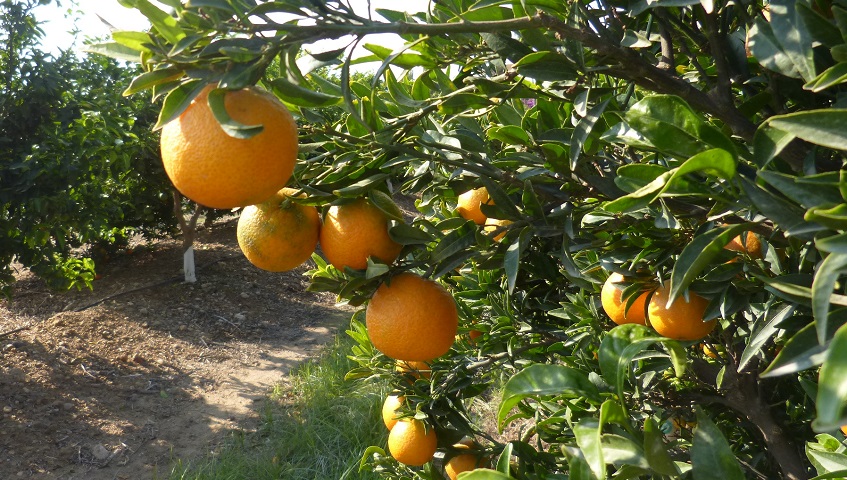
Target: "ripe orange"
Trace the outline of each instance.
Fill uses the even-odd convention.
[[[845,435],[847,435],[847,425],[845,425],[840,427],[841,432]]]
[[[468,332],[468,334],[469,340],[472,345],[476,343],[477,339],[482,336],[484,332],[474,329]]]
[[[371,341],[376,348],[389,357],[400,360],[411,361],[426,361],[434,359],[446,353],[452,345],[458,328],[458,314],[454,299],[446,289],[437,283],[411,273],[403,273],[391,278],[389,282],[383,283],[372,297],[366,310],[366,327]]]
[[[463,472],[475,470],[479,461],[476,455],[470,454],[461,454],[453,457],[445,464],[445,472],[451,480],[456,480],[459,474]]]
[[[386,397],[382,409],[382,417],[385,425],[389,431],[395,426],[398,421],[396,417],[396,411],[405,403],[405,397],[392,394]]]
[[[240,215],[237,227],[237,239],[243,253],[252,264],[262,269],[275,272],[291,270],[308,260],[316,248],[320,229],[320,217],[316,208],[293,202],[290,197],[296,193],[295,189],[284,188],[265,202],[244,208]]]
[[[355,269],[366,269],[368,257],[373,256],[386,263],[390,264],[399,256],[402,246],[391,239],[388,233],[388,224],[389,218],[366,198],[360,198],[352,202],[330,207],[324,221],[320,234],[321,249],[331,264],[342,271],[346,266]]]
[[[470,190],[458,196],[458,200],[457,211],[462,218],[474,221],[477,225],[481,225],[485,224],[487,217],[480,209],[482,204],[493,204],[485,187]]]
[[[227,134],[216,121],[207,102],[208,93],[215,87],[211,84],[195,99],[180,117],[169,122],[162,128],[160,144],[165,171],[175,186],[183,195],[204,206],[221,209],[229,209],[263,202],[286,185],[293,171],[298,152],[298,131],[294,118],[282,103],[269,93],[254,87],[225,93],[226,112],[235,120],[246,125],[262,125],[264,131],[248,139],[238,139]]]
[[[650,292],[645,292],[639,295],[631,306],[627,312],[626,303],[621,300],[622,291],[615,285],[625,280],[625,276],[615,272],[608,277],[601,290],[601,302],[604,310],[609,317],[618,325],[629,323],[646,324],[645,305]]]
[[[761,259],[763,258],[761,242],[753,232],[748,231],[746,234],[746,247],[741,240],[741,236],[737,236],[730,241],[724,248],[728,250],[744,253],[746,253],[751,257],[757,259]]]
[[[415,378],[424,378],[428,379],[431,378],[432,372],[431,367],[425,361],[397,361],[395,367],[395,371],[405,375],[409,375]]]
[[[498,230],[498,227],[503,227],[513,223],[511,220],[488,218],[485,221],[485,225],[484,230],[487,232],[492,233]],[[494,240],[499,242],[506,234],[508,230],[502,229],[501,232],[494,236]]]
[[[431,428],[427,430],[422,420],[412,419],[400,419],[391,430],[388,439],[388,447],[391,454],[398,462],[412,466],[421,466],[431,460],[437,448],[437,438],[435,433]]]
[[[687,303],[685,298],[677,298],[670,307],[666,307],[671,285],[667,283],[662,287],[656,290],[648,304],[648,317],[651,325],[660,335],[677,340],[699,340],[707,336],[715,327],[717,323],[716,319],[704,322],[703,317],[709,301],[690,291]]]

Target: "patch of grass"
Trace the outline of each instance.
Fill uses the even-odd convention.
[[[297,479],[333,480],[354,479],[369,480],[379,478],[370,472],[358,472],[360,457],[369,445],[385,445],[387,434],[381,418],[381,407],[387,389],[381,385],[344,382],[344,375],[354,366],[346,356],[350,351],[352,340],[342,333],[318,359],[304,363],[290,373],[290,383],[277,388],[266,404],[262,426],[254,433],[237,433],[219,453],[207,459],[189,464],[177,460],[169,480],[230,480]]]

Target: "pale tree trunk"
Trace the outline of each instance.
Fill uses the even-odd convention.
[[[174,205],[174,210],[182,232],[183,242],[183,262],[184,280],[187,284],[196,282],[196,278],[193,245],[196,234],[196,228],[197,222],[204,208],[201,205],[197,204],[190,218],[186,219],[182,209],[182,196],[175,188],[173,191]]]

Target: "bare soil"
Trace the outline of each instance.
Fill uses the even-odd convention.
[[[235,224],[231,219],[199,233],[196,245],[197,283],[183,283],[181,242],[177,240],[140,243],[97,266],[100,276],[93,291],[54,292],[26,271],[21,271],[12,300],[0,300],[0,478],[105,480],[166,478],[175,459],[192,460],[212,452],[232,429],[252,429],[270,391],[298,363],[313,356],[349,318],[350,312],[334,306],[334,297],[306,292],[306,266],[288,273],[270,273],[255,268],[242,256],[235,239]]]

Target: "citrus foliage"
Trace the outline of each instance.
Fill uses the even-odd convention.
[[[847,180],[841,170],[847,145],[847,6],[839,0],[773,1],[768,4],[705,1],[492,1],[444,0],[415,16],[385,9],[379,22],[355,14],[342,2],[254,1],[169,1],[176,14],[167,16],[144,0],[123,0],[146,13],[154,25],[150,33],[115,34],[115,42],[97,48],[143,59],[147,70],[133,84],[165,98],[160,125],[177,116],[199,84],[217,81],[226,89],[262,83],[301,116],[302,162],[295,168],[294,182],[320,206],[365,196],[378,206],[389,186],[415,197],[419,216],[409,224],[391,218],[389,233],[404,249],[392,266],[371,258],[366,269],[339,271],[317,257],[311,288],[336,292],[353,305],[363,305],[387,277],[409,269],[439,280],[454,294],[463,331],[484,332],[473,342],[461,335],[447,354],[430,362],[431,376],[396,374],[393,363],[370,344],[361,311],[354,316],[349,333],[360,343],[353,351],[361,366],[350,373],[351,378],[387,377],[405,400],[397,413],[423,421],[435,432],[442,456],[418,470],[401,465],[376,446],[364,454],[363,465],[393,478],[444,478],[443,464],[462,452],[452,447],[465,436],[473,437],[489,468],[460,475],[463,480],[485,479],[691,477],[695,479],[800,478],[847,469],[839,426],[847,423],[847,314],[842,275],[847,267]],[[632,306],[644,291],[660,289],[647,308],[662,323],[681,309],[684,322],[698,322],[696,335],[667,333],[683,340],[672,340],[641,324],[614,325],[601,308],[601,287],[612,272],[625,276],[620,301]],[[301,45],[352,33],[374,55],[354,61],[342,50],[302,54]],[[479,205],[488,229],[455,213],[460,194],[484,186],[492,202]],[[407,46],[396,52],[366,41],[366,33],[402,33]],[[350,79],[351,63],[377,61],[373,83]],[[491,386],[499,386],[495,411],[487,416],[474,406],[491,395]],[[750,244],[753,231],[761,251],[725,247],[737,237]],[[318,73],[317,66],[341,66],[340,83]],[[274,20],[282,11],[303,22]]]
[[[121,67],[114,61],[100,56],[82,60],[69,50],[55,57],[38,49],[41,30],[31,10],[42,1],[0,2],[0,120],[0,289],[5,290],[13,280],[10,263],[14,260],[31,269],[54,286],[62,288],[90,286],[94,276],[94,263],[91,258],[74,254],[72,250],[91,243],[107,250],[121,245],[133,230],[156,236],[176,228],[169,184],[159,161],[156,138],[151,131],[159,107],[142,98],[122,98],[120,93],[139,70]]]

